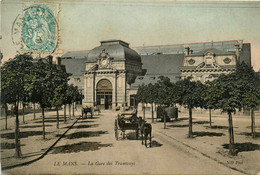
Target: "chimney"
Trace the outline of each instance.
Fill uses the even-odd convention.
[[[57,57],[57,65],[61,65],[61,57]]]
[[[47,55],[47,58],[50,64],[54,63],[53,62],[53,56],[49,55],[48,57]]]
[[[241,44],[237,43],[235,45],[235,52],[238,63],[240,60],[240,45]]]
[[[190,49],[187,45],[185,48],[185,54],[186,56],[190,54]]]

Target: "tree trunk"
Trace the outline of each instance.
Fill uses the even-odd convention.
[[[57,117],[57,129],[59,129],[59,109],[60,108],[56,107]]]
[[[191,138],[192,138],[192,109],[193,108],[189,107],[189,130],[188,137]]]
[[[17,102],[15,106],[15,113],[16,117],[15,128],[15,157],[20,158],[22,155],[20,145],[19,130],[19,120],[18,115],[19,117],[18,112],[18,108],[19,102]]]
[[[151,103],[152,113],[152,123],[154,123],[154,116],[153,103]]]
[[[5,128],[7,131],[7,122],[8,116],[7,111],[8,113],[8,107],[7,103],[4,104],[5,112],[5,117],[6,119]]]
[[[22,103],[22,113],[23,119],[23,123],[25,123],[24,114],[24,103]]]
[[[211,109],[209,109],[209,115],[210,125],[210,129],[212,127],[211,116]]]
[[[230,112],[228,112],[228,116],[229,128],[229,153],[232,155],[234,155],[235,152],[234,147],[234,137],[233,126],[232,117],[232,113]]]
[[[251,122],[251,132],[252,138],[255,138],[256,137],[255,128],[255,117],[254,108],[250,108]]]
[[[44,107],[42,107],[42,125],[43,133],[42,131],[43,135],[43,139],[45,140],[45,120],[44,111]]]
[[[145,107],[143,102],[142,104],[143,116],[143,120],[145,120]]]
[[[74,118],[75,115],[74,111],[75,105],[74,101],[73,103],[72,110],[73,108],[72,114]]]
[[[69,118],[71,121],[71,104],[69,104]]]
[[[33,103],[33,109],[34,121],[36,119],[35,108],[35,103]]]
[[[166,113],[165,108],[163,108],[164,112],[163,111],[164,123],[164,129],[166,129]]]
[[[66,103],[64,106],[64,123],[66,123]]]

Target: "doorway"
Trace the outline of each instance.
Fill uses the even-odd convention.
[[[96,103],[98,108],[103,109],[112,109],[112,85],[110,81],[106,79],[103,79],[98,82],[96,90]]]

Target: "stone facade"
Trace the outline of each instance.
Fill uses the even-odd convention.
[[[251,48],[250,43],[244,43],[240,40],[222,41],[182,44],[155,46],[150,46],[134,47],[134,50],[129,48],[129,44],[120,40],[112,40],[108,41],[101,41],[101,45],[91,50],[77,51],[72,51],[68,52],[62,56],[61,63],[65,65],[67,72],[71,74],[69,82],[71,84],[77,85],[84,95],[83,105],[94,106],[107,109],[114,109],[120,106],[136,106],[135,96],[139,85],[143,84],[156,83],[160,76],[169,77],[172,82],[176,82],[181,78],[192,76],[194,81],[198,80],[204,82],[208,80],[212,80],[222,73],[226,74],[235,70],[237,61],[243,61],[251,66]]]
[[[134,82],[135,78],[142,73],[142,65],[140,56],[134,51],[130,49],[128,44],[122,41],[118,40],[114,40],[110,41],[102,41],[101,46],[96,48],[89,52],[88,62],[87,60],[84,75],[84,94],[85,98],[82,105],[92,106],[96,106],[102,109],[114,109],[118,106],[128,106],[130,103],[130,84]]]
[[[240,60],[240,53],[242,49],[242,44],[236,44],[235,46],[234,44],[235,50],[235,52],[229,52],[221,50],[214,48],[209,48],[199,52],[193,54],[192,50],[188,47],[185,48],[185,54],[183,62],[183,66],[180,67],[181,73],[181,79],[191,76],[194,81],[202,81],[200,82],[204,83],[207,81],[211,81],[213,80],[221,74],[227,74],[232,72],[236,69],[236,65]]]

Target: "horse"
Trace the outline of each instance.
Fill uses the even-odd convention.
[[[147,139],[149,138],[147,138],[149,134],[150,138],[149,141],[150,141],[149,145],[151,148],[151,145],[152,141],[151,143],[152,134],[151,136],[152,130],[152,125],[150,123],[146,123],[145,119],[144,121],[141,117],[139,117],[138,124],[139,129],[141,133],[142,143],[143,145],[143,137],[144,135],[145,143],[146,148],[147,146]]]
[[[86,119],[87,117],[87,113],[90,113],[91,115],[91,119],[93,116],[92,108],[90,107],[83,107],[82,110],[82,118],[83,120],[83,116],[84,114]]]

